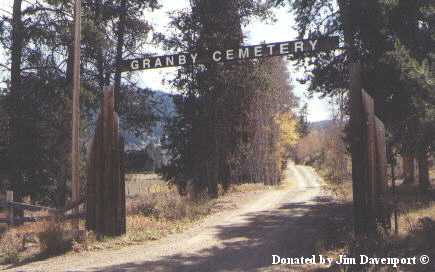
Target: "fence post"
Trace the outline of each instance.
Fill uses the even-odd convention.
[[[7,215],[9,223],[8,225],[10,226],[14,226],[15,222],[14,221],[14,211],[13,207],[8,205],[7,211]],[[14,198],[13,193],[13,191],[6,191],[6,201],[9,205],[9,202],[13,202]]]

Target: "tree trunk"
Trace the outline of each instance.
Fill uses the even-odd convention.
[[[105,85],[105,79],[104,62],[103,49],[101,45],[98,45],[96,49],[96,63],[98,75],[97,76],[100,89],[102,90]],[[94,8],[94,12],[95,16],[94,20],[97,30],[102,33],[103,29],[101,25],[102,18],[101,13],[102,0],[95,0]]]
[[[117,38],[116,58],[115,63],[116,61],[116,69],[114,81],[115,97],[115,111],[119,113],[120,99],[121,77],[121,66],[123,54],[124,44],[125,27],[125,23],[127,7],[127,0],[121,0],[120,10],[119,21],[116,34]]]
[[[403,167],[404,183],[407,184],[414,184],[415,180],[415,168],[414,161],[415,159],[413,155],[403,155],[402,158],[403,163]]]
[[[13,6],[12,31],[11,61],[11,92],[17,97],[20,90],[21,80],[21,62],[23,47],[24,32],[22,20],[22,11],[21,13],[22,0],[15,0]]]
[[[22,5],[22,0],[14,0],[13,7],[12,30],[11,61],[11,77],[10,90],[11,104],[9,108],[11,137],[10,148],[9,152],[12,163],[10,176],[14,193],[14,201],[21,202],[22,200],[24,187],[22,174],[21,172],[23,168],[20,157],[23,155],[20,149],[21,144],[20,142],[23,137],[21,109],[20,97],[21,95],[21,62],[24,44],[24,29],[22,19],[22,13],[21,9]],[[18,217],[23,216],[23,210],[14,212]]]
[[[421,152],[417,158],[418,162],[419,182],[420,187],[423,192],[427,192],[430,186],[429,175],[429,171],[428,156],[427,152]]]

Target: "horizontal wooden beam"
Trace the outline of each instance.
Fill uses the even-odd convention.
[[[153,69],[171,67],[182,66],[239,61],[250,59],[279,56],[290,56],[293,58],[301,58],[310,53],[335,50],[339,48],[339,37],[334,36],[324,37],[291,41],[280,42],[247,46],[242,46],[238,48],[232,48],[210,49],[205,52],[197,52],[181,53],[169,55],[155,56],[146,56],[139,58],[122,61],[120,69],[123,72]]]
[[[0,201],[0,207],[7,208],[12,208],[20,210],[38,211],[45,210],[51,212],[57,212],[58,210],[54,208],[47,207],[36,205],[26,204],[17,202],[9,201]]]
[[[70,203],[65,206],[66,207],[61,210],[64,212],[66,212],[77,207],[86,202],[86,199],[84,198],[82,198],[78,200]]]
[[[15,224],[16,223],[37,222],[47,220],[49,220],[55,217],[55,215],[51,215],[49,216],[45,216],[25,217],[15,217],[14,220]],[[69,214],[61,217],[59,218],[63,220],[78,219],[83,219],[86,217],[86,213],[79,213],[77,214]],[[7,218],[0,218],[0,223],[2,223],[9,224],[10,220]]]

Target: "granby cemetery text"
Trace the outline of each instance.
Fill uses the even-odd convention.
[[[197,52],[183,53],[161,56],[150,56],[129,60],[124,60],[121,67],[122,72],[131,71],[180,66],[213,63],[218,63],[256,58],[289,55],[296,57],[315,52],[332,50],[337,48],[339,43],[338,37],[326,37],[316,39],[302,40],[282,42],[240,47],[241,48],[221,49],[211,50],[203,55]]]

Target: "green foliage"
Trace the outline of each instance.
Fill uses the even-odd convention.
[[[210,64],[194,67],[187,67],[180,69],[174,84],[183,94],[175,98],[177,116],[167,125],[167,135],[163,141],[172,158],[168,167],[163,171],[167,179],[176,184],[181,193],[186,193],[188,182],[193,184],[194,194],[200,195],[205,190],[211,197],[216,197],[218,183],[227,191],[231,183],[248,182],[263,182],[269,184],[279,184],[282,162],[284,153],[280,144],[280,124],[277,119],[281,113],[289,113],[295,104],[288,81],[288,73],[281,59],[246,61],[223,65],[219,64]],[[253,1],[215,1],[199,0],[192,2],[191,10],[180,11],[173,19],[172,26],[178,30],[180,35],[164,39],[165,43],[169,48],[201,52],[210,48],[227,48],[238,47],[242,40],[241,25],[247,22],[251,16],[268,16],[267,7],[258,5]]]
[[[309,124],[307,119],[308,117],[308,105],[306,102],[300,109],[298,115],[298,131],[301,137],[307,136],[309,132]]]
[[[5,119],[11,118],[10,126],[11,138],[8,146],[9,182],[6,186],[14,190],[17,196],[30,195],[35,200],[62,207],[69,194],[71,129],[72,39],[72,8],[71,1],[61,0],[45,0],[43,1],[28,1],[22,5],[21,14],[22,33],[14,33],[23,43],[18,72],[13,70],[4,82],[7,86],[6,92],[1,92],[2,106],[7,112],[7,117],[0,117]],[[85,0],[82,4],[81,89],[81,110],[82,166],[86,164],[86,148],[85,144],[93,133],[96,115],[99,110],[102,87],[111,84],[115,76],[116,50],[119,34],[125,38],[121,48],[124,56],[135,56],[143,44],[152,28],[145,19],[144,12],[159,7],[157,0],[139,0],[129,1],[126,10],[126,26],[123,33],[116,32],[121,11],[119,1]],[[119,111],[122,128],[136,134],[146,133],[156,119],[152,112],[152,106],[149,102],[150,90],[139,88],[134,80],[127,74],[121,86],[121,103]],[[12,18],[1,17],[1,45],[6,52],[16,55],[20,49],[12,46],[13,29]],[[3,60],[2,66],[8,67],[11,61],[8,57]]]
[[[343,1],[321,0],[294,0],[290,1],[275,1],[275,4],[286,4],[290,6],[296,15],[297,29],[301,37],[311,37],[335,34],[344,38],[344,27],[353,32],[351,44],[355,47],[358,59],[363,63],[363,87],[375,100],[376,113],[384,122],[393,135],[392,139],[396,146],[404,152],[415,152],[422,146],[427,146],[422,137],[426,132],[423,124],[433,123],[433,109],[435,104],[434,93],[434,36],[435,1],[429,0],[408,1],[404,0],[386,1]],[[309,89],[311,93],[318,93],[324,96],[339,96],[343,90],[348,89],[349,72],[346,65],[349,61],[348,50],[338,50],[332,53],[320,53],[315,56],[300,61],[299,65],[306,69],[306,77],[301,80],[305,82],[310,82]],[[347,13],[349,20],[344,17]]]

